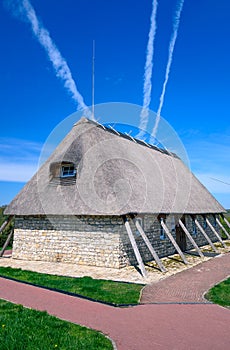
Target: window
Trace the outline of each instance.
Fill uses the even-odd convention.
[[[76,170],[74,166],[74,164],[64,164],[66,165],[62,165],[61,170],[61,177],[72,177],[76,176]]]
[[[213,226],[216,227],[217,226],[216,215],[213,215],[214,221],[213,222]]]
[[[160,238],[161,240],[165,240],[166,238],[165,232],[162,226],[160,228]],[[160,220],[160,222],[164,222],[165,224],[165,219],[161,217]]]
[[[173,215],[171,218],[171,232],[174,233],[175,233],[175,229],[176,225],[175,222],[175,218]]]
[[[192,222],[192,234],[195,236],[193,237],[197,237],[197,228],[195,223],[195,219],[193,217]]]
[[[207,227],[207,223],[205,215],[204,217],[203,228],[206,229]]]
[[[137,218],[136,219],[136,220],[143,229],[143,218],[139,217]],[[140,236],[140,231],[139,233],[138,229],[136,229],[136,236]]]

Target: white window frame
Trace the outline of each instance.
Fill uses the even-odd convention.
[[[74,164],[70,164],[72,163],[68,164],[62,164],[61,167],[61,178],[75,177],[76,175],[76,170]],[[66,168],[67,170],[64,169]]]
[[[144,226],[144,218],[142,217],[136,217],[136,221],[138,221],[138,222],[142,228],[143,229],[144,228],[143,224]],[[140,236],[140,231],[139,233],[138,229],[136,229],[136,236]]]
[[[217,225],[216,216],[217,215],[213,214],[213,226],[216,227]]]
[[[204,216],[203,229],[206,229],[207,227],[207,225],[206,216]]]
[[[197,233],[198,235],[197,231],[197,227],[195,221],[194,217],[193,219],[192,217],[192,235],[195,237],[197,237]]]
[[[160,238],[161,240],[165,240],[166,239],[166,235],[164,230],[162,226],[161,225],[160,223]],[[161,223],[163,220],[164,224],[166,220],[165,219],[165,218],[161,217],[160,220]]]
[[[171,217],[171,232],[174,233],[176,232],[176,224],[175,217],[173,214]]]

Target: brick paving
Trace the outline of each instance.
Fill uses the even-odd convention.
[[[117,308],[75,297],[0,278],[0,298],[16,303],[19,303],[27,307],[39,310],[45,310],[50,314],[65,320],[92,328],[105,334],[111,338],[115,342],[117,350],[228,350],[230,347],[230,310],[211,304],[197,304],[193,305],[189,304],[150,304],[127,308]]]
[[[0,279],[0,298],[32,308],[39,310],[45,310],[50,314],[71,322],[83,325],[101,332],[110,337],[115,342],[117,350],[222,350],[228,350],[230,346],[230,310],[210,303],[205,303],[202,294],[214,284],[227,277],[230,273],[230,252],[204,262],[189,269],[178,273],[165,279],[147,286],[144,289],[141,301],[143,305],[126,308],[117,308],[79,298],[1,278]]]
[[[230,252],[216,257],[197,265],[189,269],[185,270],[158,282],[147,285],[143,290],[141,299],[141,303],[203,303],[207,303],[203,296],[205,292],[218,282],[230,276]]]

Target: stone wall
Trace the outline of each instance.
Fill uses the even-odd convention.
[[[117,268],[124,266],[124,260],[120,255],[120,230],[122,230],[123,224],[121,218],[111,217],[83,217],[79,216],[45,217],[32,216],[28,217],[16,217],[15,221],[15,225],[13,249],[13,253],[12,257],[16,259],[31,260],[40,260],[58,262],[66,262],[96,266],[107,266]]]
[[[13,258],[27,260],[41,260],[46,261],[74,263],[85,265],[100,266],[120,268],[130,264],[137,264],[136,259],[124,225],[122,218],[114,216],[53,216],[47,217],[43,216],[25,217],[15,217],[15,225],[13,249]],[[149,240],[159,256],[162,257],[175,253],[175,249],[171,242],[161,229],[157,216],[151,215],[139,216],[140,221]],[[142,257],[145,262],[152,260],[152,256],[133,223],[129,220],[133,233]],[[167,216],[166,220],[166,224],[176,240],[175,221],[172,216]],[[208,243],[199,230],[197,228],[197,232],[193,236],[198,245],[201,246]],[[185,220],[186,226],[191,234],[193,233],[192,218],[186,215]],[[212,241],[216,241],[216,237],[212,232],[208,226],[204,229]],[[202,216],[197,216],[200,223],[204,228],[204,220]],[[187,238],[186,243],[186,249],[193,248]],[[214,218],[211,214],[208,218],[213,225]]]

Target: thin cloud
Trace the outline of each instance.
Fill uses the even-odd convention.
[[[148,37],[147,51],[146,58],[144,74],[143,98],[143,106],[140,117],[139,129],[141,130],[137,137],[141,137],[143,136],[143,132],[142,130],[145,130],[148,122],[149,114],[149,108],[151,100],[152,83],[151,81],[152,77],[153,65],[154,45],[156,30],[157,29],[156,18],[158,4],[157,0],[153,0],[152,8],[150,29]]]
[[[10,162],[10,163],[6,162],[2,162],[0,158],[0,181],[13,182],[26,182],[34,175],[37,170],[37,164],[29,164],[25,162],[23,164]]]
[[[214,134],[206,136],[200,134],[200,140],[197,136],[192,140],[189,133],[184,140],[189,157],[192,171],[198,178],[208,189],[212,193],[218,194],[219,193],[223,194],[230,193],[230,186],[227,184],[230,183],[229,169],[230,157],[230,139],[229,135],[224,133],[222,134]],[[215,179],[220,181],[213,180]]]
[[[26,140],[14,138],[0,137],[0,148],[1,152],[0,156],[6,156],[10,155],[11,157],[14,153],[19,154],[20,154],[24,157],[26,152],[40,153],[42,147],[42,143]]]
[[[79,109],[84,109],[88,117],[92,117],[91,113],[89,109],[85,104],[82,96],[79,92],[73,78],[69,67],[66,61],[62,56],[60,52],[55,44],[52,39],[48,31],[38,19],[35,11],[29,0],[19,0],[17,1],[9,0],[5,1],[5,5],[9,8],[16,17],[22,20],[26,20],[30,23],[32,31],[34,35],[38,41],[45,50],[52,64],[57,77],[62,80],[66,89],[71,95],[72,99],[77,103]]]
[[[13,182],[25,182],[29,180],[37,170],[38,166],[39,156],[42,148],[42,144],[26,140],[17,139],[9,138],[0,138],[0,147],[1,151],[0,158],[0,181]]]
[[[160,98],[159,106],[157,112],[155,124],[152,131],[152,137],[153,139],[156,135],[157,131],[160,120],[161,111],[163,106],[165,94],[170,72],[173,56],[174,49],[178,33],[179,26],[180,22],[181,13],[183,8],[184,2],[184,0],[180,0],[177,5],[176,11],[173,23],[173,31],[169,45],[168,61],[167,64],[166,68],[165,79],[163,85],[162,92]]]
[[[191,163],[194,170],[203,172],[214,168],[216,172],[224,174],[229,174],[230,152],[230,137],[223,133],[222,135],[218,134],[206,136],[205,139],[200,139],[197,137],[191,141],[191,139],[184,139],[184,141]]]

